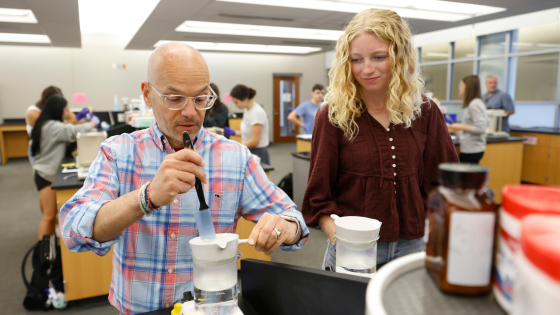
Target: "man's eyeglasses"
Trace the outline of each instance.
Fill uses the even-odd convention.
[[[211,108],[218,97],[209,85],[209,88],[213,95],[203,95],[192,97],[188,97],[181,95],[164,95],[158,91],[149,83],[148,83],[151,88],[157,93],[159,97],[163,99],[165,107],[171,110],[180,110],[184,108],[188,102],[189,99],[192,99],[195,107],[201,110],[206,110]]]

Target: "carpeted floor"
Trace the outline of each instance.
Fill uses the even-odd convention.
[[[0,259],[0,314],[38,314],[42,312],[27,312],[22,305],[26,290],[21,279],[21,262],[27,250],[33,246],[37,240],[37,228],[41,219],[41,215],[38,204],[39,194],[36,190],[33,180],[31,167],[26,157],[19,159],[10,159],[8,163],[0,166],[0,234],[2,241]],[[296,252],[285,252],[278,250],[272,254],[272,261],[314,268],[320,268],[326,246],[326,236],[320,229],[311,229],[312,236],[304,248]],[[82,315],[105,314],[118,314],[115,308],[108,303],[106,295],[94,298],[71,302],[65,310],[53,310],[50,314],[78,314]],[[271,174],[271,180],[277,185],[283,176],[292,171],[292,157],[290,153],[296,151],[296,144],[274,144],[269,147],[272,165],[275,169]],[[31,268],[29,262],[26,268],[28,280],[31,274]]]

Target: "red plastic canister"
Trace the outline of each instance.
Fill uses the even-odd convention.
[[[511,315],[549,315],[558,314],[558,303],[560,296],[560,216],[554,215],[530,215],[522,219],[521,247],[516,256],[516,262],[519,273],[514,290],[515,298]]]
[[[520,249],[521,229],[521,221],[525,216],[533,214],[543,214],[555,216],[560,216],[560,187],[532,185],[507,185],[502,189],[503,202],[500,211],[500,218],[498,254],[496,261],[496,269],[495,280],[493,290],[496,298],[501,307],[507,312],[511,311],[514,298],[513,294],[513,290],[516,281],[518,270],[514,257]]]

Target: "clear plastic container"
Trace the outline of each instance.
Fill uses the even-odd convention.
[[[236,313],[238,306],[237,266],[237,261],[239,254],[229,258],[213,261],[200,259],[193,255],[193,273],[194,297],[196,309],[212,315],[230,315]]]
[[[336,253],[336,272],[345,273],[367,277],[371,277],[375,275],[376,271],[377,243],[377,239],[369,241],[354,241],[346,240],[337,236]]]

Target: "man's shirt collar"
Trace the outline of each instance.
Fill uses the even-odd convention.
[[[161,131],[158,126],[155,117],[150,127],[150,132],[155,143],[158,148],[163,151],[172,149],[165,135]],[[196,152],[202,147],[202,141],[204,133],[204,127],[201,127],[199,131],[193,140],[195,149]]]

